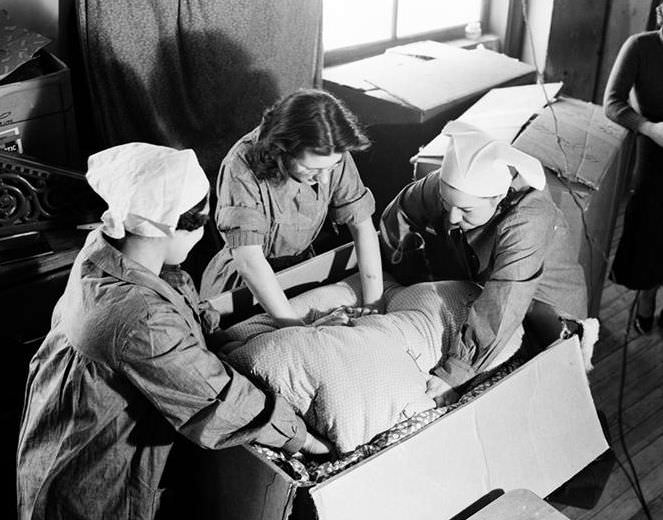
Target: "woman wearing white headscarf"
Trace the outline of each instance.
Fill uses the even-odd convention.
[[[268,396],[207,350],[198,314],[198,298],[188,276],[182,271],[168,278],[181,283],[169,284],[158,276],[164,264],[180,264],[203,234],[203,225],[208,217],[209,184],[192,150],[181,150],[141,143],[127,143],[90,156],[87,178],[91,186],[108,204],[101,227],[91,233],[75,262],[64,293],[54,310],[51,330],[31,362],[17,455],[18,510],[20,519],[123,518],[152,519],[158,506],[159,484],[166,460],[178,433],[201,446],[214,449],[254,441],[293,452],[303,449],[320,453],[326,448],[308,434],[303,422],[280,396]]]
[[[581,319],[587,316],[587,296],[584,275],[571,246],[565,219],[546,191],[544,170],[538,160],[506,144],[495,141],[475,127],[460,121],[451,121],[442,132],[451,138],[441,168],[402,190],[384,211],[381,220],[381,237],[387,269],[403,283],[451,279],[471,280],[483,286],[483,292],[473,304],[456,344],[432,372],[429,388],[439,401],[444,402],[454,397],[449,390],[457,387],[485,368],[494,360],[525,318],[526,331],[539,345],[544,346],[559,338],[562,327],[559,317]]]

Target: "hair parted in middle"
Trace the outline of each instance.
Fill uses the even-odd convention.
[[[341,101],[326,91],[314,89],[301,89],[284,98],[265,111],[260,125],[258,139],[248,150],[246,156],[248,164],[259,179],[280,182],[287,178],[288,162],[305,150],[321,155],[364,150],[370,146],[370,141],[360,127],[356,117]]]

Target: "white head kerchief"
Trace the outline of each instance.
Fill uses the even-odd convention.
[[[541,191],[545,186],[545,174],[540,161],[520,151],[505,143],[496,141],[474,126],[462,121],[450,121],[441,132],[449,136],[450,141],[440,169],[440,178],[453,187],[468,194],[483,197],[499,196],[507,193],[513,179],[508,166],[514,167],[525,184]]]
[[[90,156],[88,160],[88,171],[86,177],[90,185],[108,204],[108,209],[102,216],[104,233],[116,239],[123,238],[126,231],[145,237],[165,237],[173,234],[179,217],[206,197],[209,189],[209,183],[192,149],[176,150],[172,148],[145,143],[129,143],[110,148]]]

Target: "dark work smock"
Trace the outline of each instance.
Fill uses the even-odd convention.
[[[448,218],[440,196],[439,170],[407,186],[384,211],[380,225],[385,260],[389,263],[401,243],[409,240],[413,231],[425,237],[428,266],[423,266],[414,255],[404,254],[401,264],[394,264],[390,270],[398,277],[398,270],[415,269],[420,281],[424,268],[429,269],[431,278],[436,280],[455,279],[471,280],[483,286],[482,294],[473,303],[461,336],[434,372],[452,386],[458,386],[488,366],[513,335],[523,320],[533,299],[547,304],[562,317],[580,319],[587,316],[587,294],[584,273],[570,244],[568,225],[547,191],[530,190],[510,193],[501,203],[495,215],[485,224],[460,235],[448,231]]]
[[[207,349],[197,314],[197,297],[188,276],[168,276],[182,281],[183,287],[173,287],[108,244],[100,230],[93,231],[75,262],[64,293],[54,311],[51,330],[31,362],[17,456],[19,518],[28,519],[68,520],[74,518],[153,519],[160,494],[159,483],[168,454],[178,433],[200,446],[214,449],[254,441],[295,452],[302,447],[307,432],[303,422],[280,396],[267,396]]]
[[[257,139],[259,129],[255,129],[238,141],[223,160],[217,182],[217,192],[218,198],[215,215],[216,225],[225,242],[224,248],[213,257],[203,273],[201,284],[201,297],[212,298],[224,291],[233,289],[241,284],[231,252],[233,248],[249,245],[260,245],[267,259],[276,271],[305,259],[307,251],[318,234],[328,213],[336,224],[357,224],[371,217],[375,209],[374,197],[362,182],[351,154],[345,151],[339,164],[330,174],[329,183],[312,186],[289,178],[281,183],[257,179],[247,162],[246,155],[249,148]]]
[[[637,187],[626,209],[623,233],[614,261],[612,270],[615,281],[631,289],[644,290],[653,288],[663,283],[663,149],[646,136],[638,133],[636,143],[635,176],[637,180]],[[612,69],[605,93],[604,106],[607,117],[635,133],[643,121],[663,122],[663,39],[661,30],[632,35],[623,45]],[[629,103],[629,94],[633,87],[640,113],[636,112]]]

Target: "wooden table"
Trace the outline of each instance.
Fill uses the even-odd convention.
[[[384,124],[420,124],[440,116],[450,119],[461,113],[483,94],[492,88],[500,86],[529,84],[535,81],[535,67],[496,52],[483,49],[468,50],[436,42],[417,42],[389,49],[383,54],[344,64],[325,68],[323,72],[324,87],[345,101],[363,124],[368,126]]]
[[[515,489],[506,493],[475,514],[468,518],[468,520],[568,520],[568,518],[547,503],[531,491],[524,489]]]

